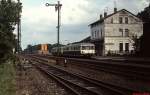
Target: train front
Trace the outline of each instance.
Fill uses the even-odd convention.
[[[81,45],[81,52],[80,50],[81,54],[81,55],[85,56],[89,56],[90,57],[94,55],[95,55],[95,45],[91,43],[84,43],[82,44]]]

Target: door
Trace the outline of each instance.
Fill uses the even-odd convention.
[[[119,51],[122,52],[123,52],[123,43],[119,43]]]
[[[129,43],[125,43],[125,51],[128,52],[129,50]]]

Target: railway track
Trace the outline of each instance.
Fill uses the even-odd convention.
[[[133,78],[135,79],[146,80],[150,80],[150,66],[138,64],[126,64],[111,62],[113,63],[109,62],[110,63],[103,61],[104,62],[90,60],[76,59],[69,59],[70,61],[70,63],[80,64],[80,66],[82,62],[82,65],[86,68],[90,68],[95,70],[107,72],[120,75]]]
[[[105,57],[107,58],[103,57],[105,58],[100,58],[92,57],[92,59],[99,61],[112,62],[119,62],[131,64],[137,64],[150,65],[150,61],[149,58],[140,58],[136,57],[138,58],[134,58],[130,57],[132,58],[128,57],[121,57],[119,58],[115,57],[109,58]]]
[[[84,66],[82,67],[92,69],[94,70],[107,72],[120,75],[122,76],[129,77],[135,79],[146,80],[146,81],[148,80],[149,82],[150,78],[150,65],[140,64],[133,64],[127,63],[115,62],[111,62],[103,61],[87,59],[72,58],[68,58],[66,59],[70,62],[67,64],[77,64],[82,66],[80,67]],[[50,59],[54,59],[54,57],[48,56],[41,56],[37,55],[39,56],[34,56],[38,58],[44,58],[41,60],[45,61],[48,61]]]
[[[35,61],[33,62],[38,62],[38,65],[36,65],[39,69],[52,77],[53,77],[58,80],[58,81],[62,83],[60,84],[66,85],[66,87],[70,89],[72,93],[73,92],[76,95],[129,95],[133,92],[136,92],[131,89],[118,86],[110,85],[112,84],[104,83],[104,82],[89,78],[82,75],[66,71],[59,68],[50,66],[44,63],[48,63],[38,58],[33,57],[35,58],[33,58],[31,59]]]
[[[150,60],[147,60],[148,58],[143,59],[145,58],[132,58],[126,57],[122,58],[124,57],[118,58],[114,58],[116,57],[110,58],[106,58],[102,59],[104,58],[100,59],[94,57],[88,58],[77,57],[79,58],[75,57],[77,58],[70,57],[69,59],[78,59],[90,61],[104,62],[107,63],[105,62],[110,63],[110,62],[113,63],[117,63],[121,64],[119,63],[126,64],[130,64],[137,65],[135,64],[139,65],[137,64],[141,65],[145,65],[149,66],[150,64]],[[48,58],[55,58],[55,56],[47,55],[36,55],[36,56]]]

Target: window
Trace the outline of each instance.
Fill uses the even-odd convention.
[[[123,29],[119,29],[119,33],[120,31],[122,38],[123,36]]]
[[[119,23],[122,24],[123,22],[123,18],[121,17],[119,17]]]
[[[97,35],[95,30],[95,37],[96,39],[96,35]]]
[[[111,23],[113,23],[113,17],[111,20]]]
[[[93,50],[94,50],[94,46],[91,46],[90,49]]]
[[[82,50],[90,50],[90,46],[82,46]]]
[[[97,32],[97,37],[99,37],[99,29]]]
[[[125,17],[125,23],[128,24],[128,17]]]
[[[123,52],[123,43],[119,43],[119,51],[122,52]]]
[[[125,37],[129,37],[129,29],[125,29]]]
[[[92,34],[91,32],[92,35],[92,39],[94,36],[94,32],[92,30]]]
[[[102,32],[103,32],[101,28],[101,38],[102,36],[103,38],[103,33]]]
[[[129,43],[125,43],[125,51],[128,52],[129,50]]]

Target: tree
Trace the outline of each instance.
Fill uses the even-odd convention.
[[[132,35],[132,40],[134,41],[133,46],[134,50],[133,54],[137,56],[141,55],[140,54],[141,46],[142,37],[143,37],[142,35],[139,39],[137,36],[138,35],[134,35],[133,37]]]
[[[143,37],[141,39],[141,51],[139,52],[141,52],[143,56],[150,56],[150,47],[149,43],[150,39],[150,5],[143,10],[145,11],[143,11],[139,13],[138,12],[138,17],[142,19],[144,23],[143,26],[143,30],[144,28],[143,33]]]
[[[1,0],[0,3],[0,59],[1,63],[3,61],[5,61],[11,57],[13,53],[13,48],[17,47],[16,46],[16,42],[15,35],[13,33],[14,30],[16,25],[19,20],[21,16],[22,9],[22,5],[19,0],[17,1],[19,2],[17,2],[10,0]]]

